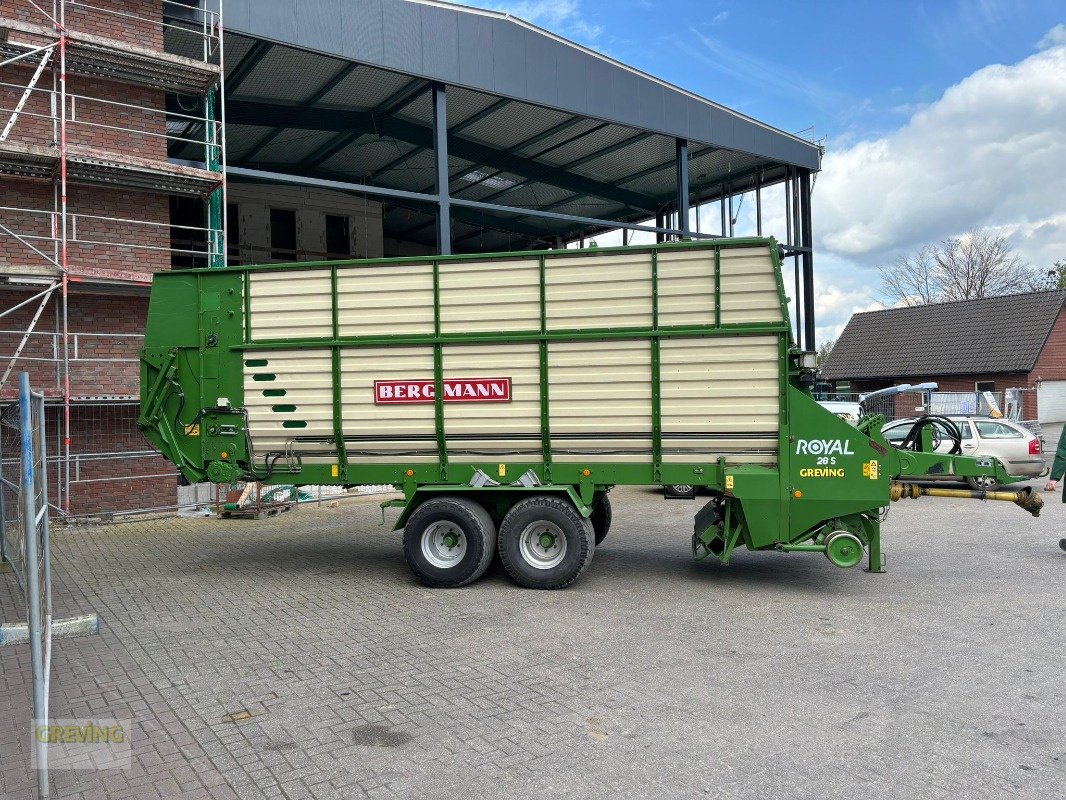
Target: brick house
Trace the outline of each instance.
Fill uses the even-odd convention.
[[[1011,387],[1029,390],[1022,392],[1022,419],[1039,420],[1048,440],[1066,420],[1066,291],[1058,290],[872,311],[853,315],[824,363],[821,375],[838,387],[847,382],[851,391],[863,393],[904,383],[937,382],[942,392],[1002,391]]]
[[[207,196],[221,184],[221,173],[168,161],[167,93],[180,92],[187,104],[219,84],[220,68],[209,60],[174,53],[161,0],[99,0],[93,3],[35,4],[13,0],[0,2],[0,123],[6,134],[0,143],[0,349],[0,402],[6,405],[3,421],[10,424],[20,371],[29,372],[32,386],[47,396],[46,428],[53,465],[50,499],[76,514],[173,504],[176,494],[175,469],[151,449],[138,430],[138,356],[146,317],[151,273],[172,268],[171,206],[179,196],[202,207]],[[66,166],[67,249],[62,258],[61,170]],[[66,102],[59,92],[61,44],[66,54]],[[69,459],[65,457],[66,410],[69,406]],[[45,14],[63,12],[65,27]]]

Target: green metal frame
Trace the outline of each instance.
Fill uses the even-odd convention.
[[[394,484],[405,492],[405,507],[396,526],[426,497],[444,492],[474,495],[489,508],[501,508],[531,492],[564,492],[586,516],[595,497],[615,484],[644,485],[683,483],[710,488],[725,513],[703,517],[693,535],[696,556],[712,554],[727,563],[734,547],[789,550],[810,541],[815,548],[832,525],[852,533],[870,548],[870,569],[881,570],[878,510],[888,504],[890,482],[898,476],[952,471],[961,476],[993,474],[1004,484],[1012,481],[999,463],[933,453],[902,453],[880,436],[880,420],[868,420],[860,430],[818,405],[805,388],[791,329],[777,243],[773,239],[741,238],[580,251],[570,250],[537,252],[540,274],[540,319],[536,330],[444,335],[441,328],[440,271],[450,263],[516,258],[514,253],[244,266],[157,274],[155,278],[142,363],[143,408],[140,423],[148,438],[192,480],[256,479],[301,484]],[[724,457],[709,463],[663,463],[659,350],[663,339],[774,336],[778,341],[780,408],[777,467],[729,463]],[[647,463],[554,464],[551,450],[549,345],[556,341],[642,340],[650,342],[652,371],[652,453]],[[448,344],[536,342],[539,346],[541,447],[540,460],[451,464],[448,459],[443,384],[443,350]],[[341,350],[347,348],[414,345],[434,348],[436,463],[359,463],[346,453],[341,418]],[[330,351],[333,376],[333,434],[337,463],[292,466],[275,460],[276,474],[263,477],[264,465],[251,464],[243,415],[245,363],[272,349]],[[652,318],[651,327],[548,330],[545,268],[546,258],[629,253],[651,250]],[[337,290],[339,272],[367,266],[417,261],[432,264],[434,293],[433,334],[378,336],[340,336]],[[332,293],[332,335],[324,338],[250,340],[249,276],[256,272],[329,268]],[[721,250],[754,246],[768,247],[774,264],[781,322],[722,324]],[[713,316],[702,326],[660,326],[658,254],[685,249],[714,250],[715,294]],[[508,485],[474,488],[468,485],[476,470],[516,477],[532,469],[543,485],[531,488]],[[805,441],[827,442],[843,452],[820,456],[801,444]]]

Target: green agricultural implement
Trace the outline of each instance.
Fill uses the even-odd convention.
[[[709,492],[709,502],[696,514],[692,553],[727,563],[735,549],[821,552],[840,567],[856,566],[867,555],[869,572],[881,572],[880,513],[894,499],[947,492],[897,482],[900,475],[992,476],[1001,485],[1015,481],[999,461],[934,452],[932,424],[904,452],[881,436],[881,417],[866,418],[857,428],[821,407],[812,397],[814,359],[793,344],[776,241],[750,238],[629,247],[426,258],[281,264],[172,272],[155,275],[141,369],[141,429],[190,481],[252,481],[299,485],[393,484],[404,494],[395,528],[403,531],[404,555],[417,577],[430,586],[462,586],[481,576],[496,555],[519,584],[535,588],[566,587],[586,569],[610,525],[609,490],[616,485],[692,484]],[[1038,515],[1041,499],[1029,490],[956,495],[1012,501]]]

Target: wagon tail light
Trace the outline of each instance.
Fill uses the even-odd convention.
[[[1041,455],[1041,448],[1040,441],[1038,438],[1034,438],[1029,441],[1029,455]]]

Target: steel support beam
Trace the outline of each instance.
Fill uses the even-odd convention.
[[[288,127],[306,130],[344,132],[322,151],[304,162],[302,166],[317,167],[362,135],[372,135],[390,138],[427,148],[434,146],[434,129],[398,118],[387,112],[354,112],[329,109],[305,109],[257,103],[236,101],[227,104],[227,123]],[[614,201],[639,210],[654,211],[660,203],[654,198],[538,161],[533,157],[525,157],[499,150],[472,140],[452,135],[448,139],[449,152],[456,157],[480,165],[508,172],[573,191]]]
[[[316,105],[354,72],[360,65],[353,63],[349,63],[341,68],[330,78],[310,97],[300,105],[304,108],[310,108]],[[267,146],[272,142],[284,131],[284,127],[275,127],[274,129],[257,141],[245,155],[244,160],[252,160]]]
[[[431,85],[419,78],[410,82],[384,101],[380,110],[373,112],[331,112],[343,116],[364,121],[361,126],[354,125],[322,128],[298,124],[294,124],[294,119],[305,119],[308,113],[307,109],[280,107],[268,107],[274,110],[266,116],[278,114],[277,119],[284,120],[283,127],[328,131],[338,131],[338,135],[320,151],[302,162],[316,168],[353,143],[361,136],[367,133],[376,133],[375,114],[391,115],[404,107],[424,92]],[[247,106],[265,108],[260,103],[239,104],[238,109],[243,109]],[[231,117],[232,102],[227,108],[227,122],[238,122]],[[321,114],[323,109],[314,113]]]
[[[302,185],[363,195],[407,200],[423,204],[438,204],[438,195],[406,191],[384,187],[333,179],[313,177],[282,172],[236,167],[227,167],[228,176],[268,182]],[[621,221],[564,214],[462,199],[454,196],[449,198],[453,215],[456,207],[468,208],[498,214],[513,215],[517,218],[532,217],[574,223],[608,229],[622,228],[630,230],[676,235],[678,231],[674,229]],[[706,233],[693,238],[717,238]],[[551,236],[551,232],[544,232],[542,236]]]
[[[688,141],[683,139],[676,139],[676,148],[677,192],[678,229],[682,231],[683,238],[688,239],[690,235],[689,213],[690,209],[689,200],[689,148]]]
[[[450,255],[452,251],[451,210],[449,191],[448,156],[447,97],[446,87],[442,84],[433,84],[433,125],[437,204],[437,237],[438,253],[442,255]]]

